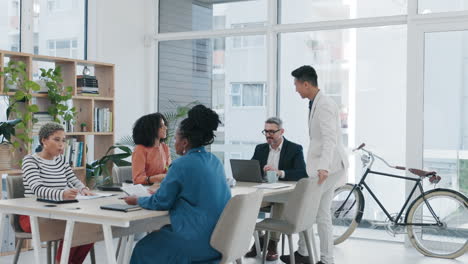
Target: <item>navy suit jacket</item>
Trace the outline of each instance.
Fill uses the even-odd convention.
[[[281,150],[278,168],[279,170],[283,170],[285,173],[285,178],[279,178],[279,180],[288,181],[297,181],[308,176],[306,172],[306,167],[304,159],[302,146],[287,140],[283,137],[284,142]],[[258,160],[262,171],[263,174],[263,168],[267,163],[270,149],[268,144],[264,143],[256,146],[254,154],[251,160]]]

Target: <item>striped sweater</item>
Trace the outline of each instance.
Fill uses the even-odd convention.
[[[26,197],[35,196],[42,198],[54,200],[63,200],[63,195],[64,191],[67,187],[74,188],[80,190],[86,187],[76,176],[62,155],[57,156],[52,160],[47,160],[42,158],[36,154],[25,156],[22,163],[23,181]]]

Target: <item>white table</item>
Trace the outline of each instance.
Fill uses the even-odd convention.
[[[117,198],[123,194],[114,196],[89,200],[80,200],[79,203],[60,204],[55,207],[47,207],[48,203],[38,202],[33,198],[24,198],[0,201],[0,227],[4,224],[6,214],[30,215],[32,238],[36,264],[42,263],[39,254],[42,241],[48,241],[63,238],[63,249],[60,263],[68,263],[70,247],[104,239],[108,263],[114,264],[118,263],[127,263],[132,250],[133,234],[143,232],[150,232],[170,223],[168,211],[140,210],[126,213],[100,209],[100,206],[119,203],[124,204],[123,200]],[[278,202],[278,197],[283,197],[293,190],[295,182],[284,182],[294,184],[290,187],[278,189],[264,189],[264,201]],[[232,195],[247,193],[257,190],[251,186],[259,185],[256,183],[238,182],[236,187],[231,189]],[[117,236],[124,236],[124,242],[122,248],[119,252],[119,258],[116,260],[113,238]],[[63,230],[64,221],[52,221],[55,220],[66,220],[66,225]],[[76,222],[81,227],[74,231]],[[0,228],[0,237],[4,231]],[[44,230],[41,234],[38,229]],[[0,238],[0,247],[2,243]]]

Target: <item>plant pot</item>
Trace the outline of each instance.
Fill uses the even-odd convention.
[[[0,170],[6,170],[11,169],[12,165],[12,145],[8,144],[0,144]]]

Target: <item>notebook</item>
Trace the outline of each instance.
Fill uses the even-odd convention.
[[[129,212],[143,209],[140,206],[136,205],[118,204],[109,204],[111,205],[106,205],[100,206],[101,209],[108,210],[120,211],[125,212]]]

